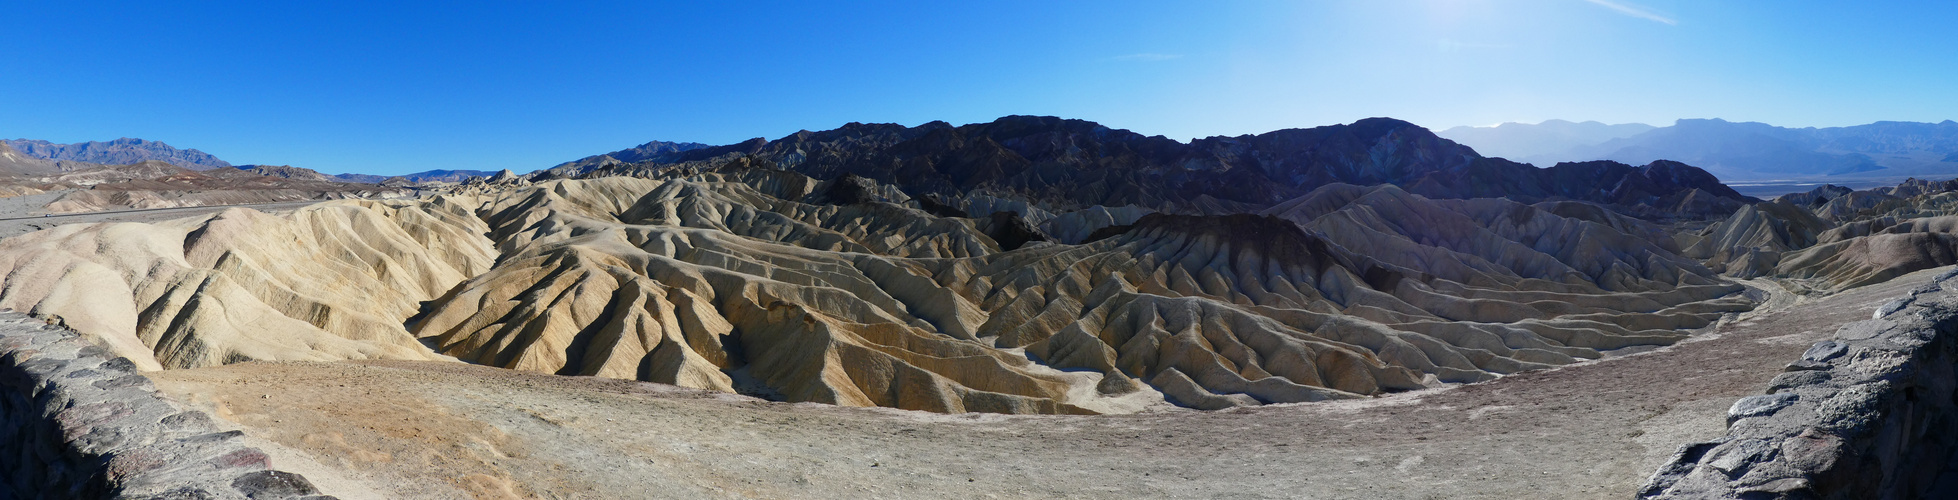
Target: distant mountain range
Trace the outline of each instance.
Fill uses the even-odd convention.
[[[1430,198],[1506,197],[1518,201],[1578,200],[1614,205],[1645,214],[1724,215],[1750,199],[1731,190],[1700,169],[1674,162],[1653,162],[1642,168],[1615,162],[1571,163],[1543,169],[1499,158],[1489,158],[1413,124],[1389,118],[1371,118],[1347,124],[1182,142],[1108,127],[1089,121],[1033,116],[1007,116],[991,122],[956,126],[936,121],[917,126],[852,123],[825,132],[801,131],[773,141],[757,138],[730,145],[661,152],[649,161],[578,167],[575,161],[534,175],[541,178],[632,173],[634,169],[715,168],[731,165],[783,169],[824,180],[855,176],[897,186],[912,196],[964,197],[980,193],[1065,207],[1136,205],[1166,212],[1223,213],[1279,203],[1328,184],[1394,184]]]
[[[432,170],[395,176],[388,176],[368,174],[325,174],[310,169],[288,166],[244,165],[237,168],[254,174],[292,179],[351,183],[380,184],[391,179],[400,179],[408,183],[439,182],[460,182],[472,177],[488,177],[496,175],[497,171],[469,170]]]
[[[298,180],[376,184],[398,177],[409,183],[434,182],[459,182],[472,177],[487,177],[495,175],[497,171],[475,170],[432,170],[396,176],[364,174],[325,174],[310,169],[288,166],[256,165],[235,166],[210,154],[194,149],[178,149],[163,142],[132,138],[122,138],[107,142],[95,141],[71,144],[29,139],[0,140],[0,173],[25,174],[45,174],[119,165],[130,165],[151,161],[163,162],[192,170],[237,169],[261,175]],[[651,143],[614,154],[631,158],[635,161],[657,157],[659,149],[656,145],[673,143]]]
[[[1666,159],[1697,165],[1728,181],[1842,177],[1951,176],[1958,173],[1958,123],[1948,120],[1939,123],[1883,122],[1847,127],[1813,128],[1788,128],[1753,122],[1733,122],[1717,119],[1681,119],[1671,126],[1639,131],[1638,124],[1608,126],[1591,122],[1576,124],[1558,119],[1535,125],[1508,123],[1494,127],[1455,127],[1440,134],[1480,150],[1503,151],[1505,157],[1540,165],[1566,161],[1603,160],[1637,163]]]
[[[690,142],[669,142],[656,140],[630,148],[599,155],[590,156],[554,166],[550,170],[559,174],[588,171],[598,167],[624,163],[640,163],[644,162],[669,163],[678,158],[685,152],[708,148],[713,145]]]
[[[1635,136],[1658,128],[1647,124],[1633,123],[1608,125],[1597,121],[1574,122],[1553,119],[1536,124],[1509,122],[1490,127],[1476,127],[1460,126],[1437,132],[1439,136],[1473,147],[1481,154],[1524,161],[1529,158],[1564,153],[1580,147],[1593,146],[1615,139]],[[1595,158],[1567,158],[1566,160],[1586,160]]]
[[[0,140],[0,144],[4,144],[17,152],[31,157],[50,160],[79,162],[103,165],[122,165],[139,163],[145,161],[161,161],[193,170],[204,170],[229,167],[233,165],[209,154],[195,149],[178,149],[162,142],[131,138],[122,138],[107,142],[93,141],[70,144],[60,144],[42,140],[19,139],[13,140]]]

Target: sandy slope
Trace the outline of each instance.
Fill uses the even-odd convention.
[[[0,198],[0,238],[15,236],[64,224],[100,222],[133,222],[150,223],[220,212],[233,207],[246,207],[272,214],[285,214],[295,209],[317,203],[313,201],[290,202],[248,205],[224,205],[61,214],[43,214],[40,206],[64,193],[56,192],[29,196]]]
[[[773,403],[648,383],[579,377],[558,377],[452,363],[398,362],[245,364],[151,373],[165,392],[241,424],[250,433],[333,468],[333,472],[393,498],[449,498],[464,492],[485,498],[1626,498],[1677,445],[1723,432],[1724,410],[1736,398],[1754,393],[1809,344],[1929,277],[1928,270],[1886,283],[1796,304],[1779,294],[1768,302],[1784,308],[1740,319],[1670,348],[1502,378],[1492,382],[1354,401],[1110,416],[946,415],[885,409]]]

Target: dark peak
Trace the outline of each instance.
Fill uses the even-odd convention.
[[[1628,164],[1610,160],[1591,160],[1593,161],[1571,162],[1559,162],[1552,168],[1617,168],[1630,169],[1635,167]]]
[[[1032,241],[1051,241],[1048,236],[1014,210],[995,212],[979,221],[980,230],[996,242],[1002,250],[1015,250]]]
[[[1410,138],[1425,140],[1439,140],[1453,144],[1453,142],[1442,139],[1426,128],[1398,119],[1382,117],[1360,119],[1347,127],[1357,136],[1369,141],[1377,140],[1390,134],[1401,133],[1410,134]]]
[[[1407,131],[1416,133],[1415,138],[1431,138],[1443,140],[1425,128],[1399,119],[1380,117],[1374,117],[1356,121],[1350,124],[1339,124],[1307,128],[1295,128],[1283,129],[1256,135],[1244,135],[1231,138],[1216,136],[1206,140],[1238,141],[1256,139],[1274,139],[1279,138],[1296,139],[1312,137],[1320,137],[1342,133],[1346,133],[1364,142],[1372,142],[1397,131]],[[1447,143],[1454,144],[1452,140]]]
[[[1311,255],[1331,255],[1330,245],[1319,237],[1310,234],[1293,222],[1275,216],[1240,213],[1225,215],[1192,215],[1151,213],[1136,221],[1128,233],[1132,235],[1142,235],[1157,231],[1200,238],[1209,237],[1221,242],[1233,243],[1235,249],[1256,249],[1269,255],[1279,255],[1295,252]]]
[[[1358,129],[1378,129],[1393,130],[1410,127],[1426,129],[1414,124],[1410,122],[1388,117],[1369,117],[1354,122],[1348,126]]]
[[[645,143],[641,144],[636,148],[660,148],[664,147],[669,148],[694,149],[707,147],[711,147],[711,145],[693,142],[678,142],[653,140]]]
[[[1217,242],[1220,250],[1227,246],[1234,254],[1276,259],[1280,262],[1307,264],[1318,270],[1343,267],[1366,280],[1376,289],[1389,290],[1402,279],[1401,273],[1381,267],[1365,257],[1355,257],[1318,235],[1310,233],[1289,220],[1273,216],[1240,213],[1225,215],[1188,215],[1152,213],[1137,220],[1126,233],[1128,238],[1145,238],[1157,233],[1182,235],[1191,239],[1207,239]]]
[[[1111,128],[1092,121],[1076,119],[1066,119],[1052,116],[1008,115],[987,123],[970,124],[959,128],[973,134],[989,136],[997,140],[1003,141],[1014,138],[1045,134],[1059,134],[1089,137],[1099,140],[1118,141],[1135,141],[1149,139],[1140,134],[1124,129]]]
[[[861,130],[867,132],[873,132],[897,130],[902,130],[910,128],[899,124],[893,123],[865,123],[853,121],[845,124],[838,130]]]

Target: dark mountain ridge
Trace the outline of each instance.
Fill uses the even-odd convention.
[[[1699,217],[1726,213],[1749,200],[1700,169],[1674,162],[1657,162],[1641,167],[1612,162],[1575,163],[1544,169],[1499,158],[1488,158],[1413,124],[1389,118],[1369,118],[1349,124],[1200,139],[1188,143],[1111,128],[1090,121],[1032,116],[1008,116],[990,122],[955,126],[939,121],[916,126],[852,123],[831,131],[801,131],[773,141],[757,138],[736,144],[683,151],[665,160],[597,167],[583,175],[602,175],[673,166],[703,168],[737,165],[781,168],[824,180],[854,175],[897,186],[916,197],[929,194],[951,197],[980,193],[1023,198],[1063,207],[1139,205],[1169,212],[1214,213],[1266,206],[1293,198],[1325,184],[1394,184],[1430,198],[1505,197],[1526,202],[1566,199],[1616,205],[1638,215]]]

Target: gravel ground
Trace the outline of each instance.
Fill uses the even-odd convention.
[[[639,382],[532,374],[479,366],[433,362],[257,363],[151,373],[163,392],[230,421],[276,449],[274,466],[304,473],[343,498],[1039,498],[1627,498],[1678,445],[1723,434],[1725,409],[1738,397],[1759,393],[1782,366],[1842,323],[1867,318],[1875,307],[1929,278],[1930,271],[1812,301],[1776,291],[1766,307],[1671,347],[1469,385],[1356,401],[1093,417],[958,415],[768,402]]]

